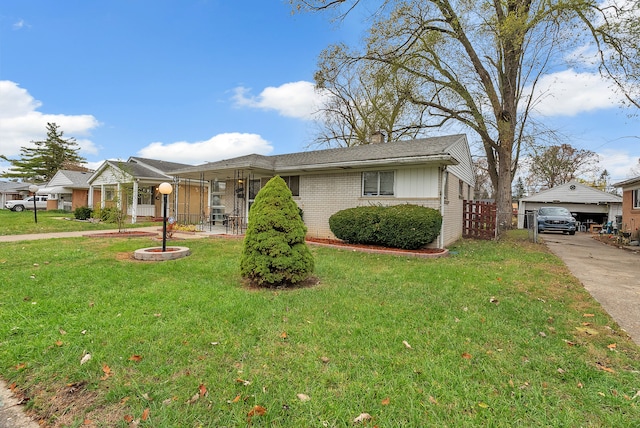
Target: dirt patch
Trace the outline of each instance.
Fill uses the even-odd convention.
[[[442,257],[448,255],[448,250],[444,249],[430,248],[424,248],[412,250],[371,245],[357,244],[351,244],[335,239],[307,238],[306,242],[313,245],[317,245],[362,252],[382,254],[392,254],[408,256],[423,257],[431,258],[432,257]]]

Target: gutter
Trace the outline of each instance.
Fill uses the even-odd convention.
[[[440,232],[438,240],[438,249],[444,249],[444,237],[445,215],[445,209],[444,211],[445,203],[445,186],[448,184],[445,179],[447,171],[447,167],[445,165],[442,169],[441,181],[440,204],[440,213],[442,217],[442,220]]]

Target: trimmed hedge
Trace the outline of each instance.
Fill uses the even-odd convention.
[[[77,207],[74,211],[74,217],[79,220],[86,220],[90,218],[91,218],[93,211],[91,208],[84,206],[80,206],[82,207]]]
[[[379,245],[389,247],[407,249],[418,249],[434,241],[439,234],[442,222],[442,215],[436,209],[406,204],[386,207],[380,206],[366,206],[347,209],[337,212],[329,218],[330,229],[337,238],[350,243],[373,245]]]

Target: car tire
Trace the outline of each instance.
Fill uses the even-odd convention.
[[[571,231],[570,230],[569,235],[575,235],[575,231]]]
[[[24,211],[24,206],[22,205],[16,205],[15,207],[14,205],[13,211],[17,212],[21,212]]]

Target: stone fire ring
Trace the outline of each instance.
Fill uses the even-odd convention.
[[[149,261],[162,261],[179,259],[190,255],[190,250],[188,247],[184,247],[170,246],[172,247],[167,247],[165,252],[162,251],[162,247],[151,247],[139,249],[134,252],[134,258],[138,260]]]

